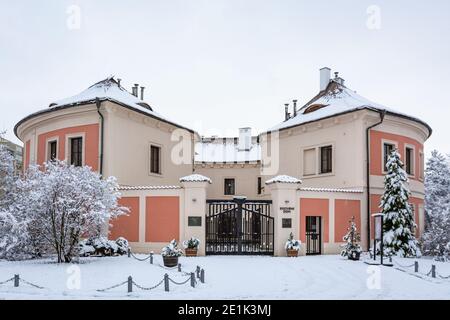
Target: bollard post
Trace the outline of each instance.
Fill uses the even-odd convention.
[[[153,264],[153,252],[150,252],[150,258],[149,261],[150,259],[150,264]]]
[[[191,276],[190,281],[191,279],[190,283],[191,281],[191,287],[195,288],[195,274],[192,272],[191,271]]]
[[[419,269],[419,265],[418,261],[415,261],[414,266],[414,272],[417,273],[418,273]]]
[[[181,272],[181,263],[179,263],[178,266],[178,272]]]
[[[14,277],[14,287],[19,287],[19,283],[20,279],[19,281],[20,278],[18,274],[15,274]]]
[[[132,249],[128,248],[128,253],[127,251],[128,257],[129,259],[131,256],[131,250]]]
[[[128,278],[128,293],[131,293],[132,291],[132,278],[130,275]]]
[[[165,291],[168,292],[169,292],[169,277],[167,273],[164,276],[164,283]]]
[[[196,274],[197,278],[200,278],[200,268],[198,265],[196,269]]]
[[[205,273],[204,269],[201,269],[200,275],[200,279],[201,283],[205,283]]]
[[[431,274],[433,278],[436,278],[436,266],[434,265],[432,265]]]

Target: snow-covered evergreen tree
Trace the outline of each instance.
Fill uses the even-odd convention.
[[[437,150],[433,150],[429,159],[428,158],[425,174],[425,209],[427,220],[424,234],[422,238],[422,245],[424,254],[436,256],[437,259],[444,260],[450,258],[450,165],[447,157],[441,154]]]
[[[0,143],[0,210],[5,209],[11,202],[11,196],[13,192],[13,188],[15,180],[14,173],[14,159],[13,157],[6,148],[4,144]],[[3,137],[3,132],[0,132],[0,142]]]
[[[346,257],[347,257],[354,260],[359,259],[359,256],[362,251],[361,247],[359,243],[360,239],[360,235],[357,231],[356,223],[354,221],[354,217],[351,217],[353,218],[349,221],[350,225],[345,236],[343,237],[343,241],[347,242],[342,246],[343,248],[341,252],[341,256]]]
[[[399,255],[404,257],[420,255],[420,251],[418,247],[418,243],[414,235],[414,230],[416,226],[414,222],[414,215],[412,207],[409,203],[409,191],[407,186],[408,180],[406,173],[403,168],[403,164],[397,150],[393,150],[390,155],[386,165],[387,173],[384,179],[385,190],[381,200],[380,208],[384,214],[384,219],[383,228],[384,234],[383,239],[384,251],[386,255]]]

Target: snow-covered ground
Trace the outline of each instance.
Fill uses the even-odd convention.
[[[183,271],[192,272],[198,265],[205,269],[205,284],[199,283],[196,288],[190,287],[189,282],[180,286],[170,283],[170,292],[165,292],[163,284],[152,291],[145,291],[134,288],[132,293],[128,294],[126,284],[105,292],[96,291],[125,281],[129,275],[133,275],[133,280],[141,286],[149,287],[161,281],[166,271],[174,281],[180,282],[188,278],[175,270],[168,270],[160,267],[161,257],[155,254],[153,266],[147,260],[143,262],[127,257],[83,258],[79,266],[81,289],[68,289],[75,284],[77,268],[72,265],[60,265],[44,260],[14,262],[0,261],[0,283],[18,274],[25,280],[46,288],[38,289],[23,283],[16,289],[11,282],[0,285],[0,299],[121,299],[125,298],[132,299],[450,299],[450,279],[432,278],[424,275],[430,270],[431,264],[435,264],[439,275],[445,276],[450,275],[450,263],[438,263],[425,259],[418,259],[421,273],[414,275],[414,267],[403,268],[406,272],[401,271],[394,267],[372,267],[361,261],[357,262],[349,261],[335,255],[299,257],[295,258],[248,256],[216,256],[189,258],[180,257]],[[414,259],[396,259],[395,262],[404,266],[414,264]],[[376,282],[380,274],[379,287]]]

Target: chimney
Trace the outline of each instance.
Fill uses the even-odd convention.
[[[297,100],[295,100],[297,99],[293,100],[293,116],[295,117],[297,114]]]
[[[320,69],[320,91],[324,91],[327,87],[330,81],[331,77],[331,69],[327,67],[324,67]]]
[[[239,133],[238,150],[242,151],[246,151],[250,150],[251,146],[251,138],[252,140],[251,133],[251,128],[247,127],[243,128],[239,128]]]
[[[122,79],[118,78],[117,81],[119,88],[121,85],[121,80]]]
[[[285,103],[285,120],[288,120],[290,117],[290,115],[288,111],[289,104],[287,103]]]
[[[344,81],[345,81],[343,78],[339,77],[339,72],[334,72],[335,76],[335,77],[334,81],[339,84],[342,85],[344,85]]]
[[[135,82],[134,87],[134,94],[137,98],[138,96],[138,90],[139,84],[136,84]]]
[[[145,87],[143,86],[139,87],[141,88],[141,100],[144,100],[144,91]]]

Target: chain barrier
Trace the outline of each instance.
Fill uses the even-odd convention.
[[[393,259],[393,261],[392,259],[393,263],[400,267],[404,268],[408,268],[416,266],[415,265],[415,263],[414,263],[410,265],[403,265],[399,263]]]
[[[103,292],[116,288],[128,283],[128,280],[127,280],[123,282],[112,286],[104,289],[99,289],[95,291],[102,292]]]
[[[170,278],[170,277],[168,278],[170,282],[171,282],[176,285],[183,285],[190,281],[191,280],[190,275],[185,281],[181,282],[177,282]]]
[[[437,272],[436,272],[438,276],[442,279],[450,279],[450,275],[446,276],[443,276],[441,275]]]
[[[33,287],[40,289],[44,289],[44,287],[42,287],[27,281],[22,278],[20,278],[20,282],[23,282]]]
[[[151,257],[151,255],[150,253],[147,257],[143,258],[139,258],[135,256],[131,251],[130,254],[134,259],[135,259],[139,261],[145,261]]]
[[[2,282],[0,282],[0,285],[2,285],[14,280],[14,277],[11,278]]]
[[[133,285],[134,285],[138,288],[142,290],[143,290],[147,291],[155,289],[161,285],[164,281],[164,277],[159,283],[151,287],[145,287],[141,286],[134,281],[134,280],[132,281]]]

